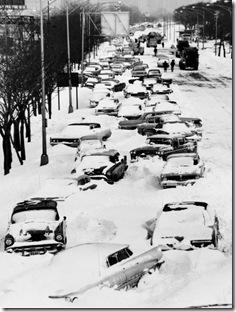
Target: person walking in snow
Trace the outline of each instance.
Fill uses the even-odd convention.
[[[175,61],[173,58],[170,64],[171,66],[171,71],[173,72],[174,71]]]
[[[162,48],[164,48],[164,41],[162,41]]]
[[[154,50],[154,55],[157,56],[157,47],[155,47]]]
[[[167,72],[167,67],[168,69],[169,65],[166,60],[165,62],[164,60],[163,64],[164,72]]]

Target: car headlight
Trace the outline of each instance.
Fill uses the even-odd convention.
[[[5,248],[12,246],[14,243],[14,239],[12,235],[8,234],[5,238]]]
[[[59,242],[61,242],[63,240],[63,236],[61,234],[57,234],[55,237],[55,240]]]

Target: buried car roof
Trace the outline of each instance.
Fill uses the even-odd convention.
[[[93,125],[100,126],[100,124],[99,123],[91,122],[84,122],[80,123],[72,123],[67,126],[89,126]]]
[[[205,211],[207,208],[208,204],[206,202],[194,201],[185,201],[181,202],[174,202],[165,204],[163,210],[164,211],[178,210],[178,207],[181,206],[193,205],[198,206],[204,207]],[[173,206],[175,207],[172,207]]]
[[[32,210],[47,209],[51,209],[56,210],[57,204],[56,200],[48,199],[38,200],[30,199],[25,201],[19,203],[18,202],[16,206],[13,210],[13,213],[15,213],[28,210]]]
[[[107,150],[99,152],[94,152],[83,155],[85,156],[113,156],[117,154],[118,154],[120,153],[116,150],[112,149],[108,150]]]

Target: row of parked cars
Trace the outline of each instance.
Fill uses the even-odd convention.
[[[117,39],[116,46],[117,53],[112,56],[102,58],[95,62],[91,63],[85,68],[84,73],[87,77],[85,87],[92,89],[89,105],[96,115],[107,115],[117,117],[118,131],[132,130],[146,137],[146,144],[133,149],[126,155],[122,155],[118,150],[106,148],[106,142],[112,135],[112,131],[98,122],[82,121],[72,123],[66,126],[63,131],[50,138],[50,145],[64,144],[75,149],[74,167],[72,173],[76,180],[80,190],[85,191],[97,188],[97,180],[103,180],[110,184],[115,183],[124,177],[129,166],[143,158],[157,157],[166,162],[159,178],[160,186],[164,189],[172,187],[192,185],[204,176],[205,166],[198,153],[198,143],[202,137],[202,123],[201,118],[183,117],[181,109],[177,102],[171,98],[173,91],[171,78],[165,79],[158,68],[151,68],[140,59],[130,54],[126,54],[121,42]],[[136,286],[143,275],[160,267],[163,262],[162,257],[163,252],[170,249],[176,249],[189,250],[200,247],[211,246],[217,247],[219,235],[219,221],[215,213],[206,202],[194,201],[172,202],[166,203],[159,218],[155,218],[146,224],[147,236],[153,248],[141,254],[133,254],[128,245],[123,245],[108,243],[96,243],[88,245],[93,254],[98,253],[103,259],[99,262],[104,268],[104,273],[96,277],[92,287],[105,284],[118,289]],[[19,253],[23,255],[42,254],[46,252],[56,253],[65,248],[67,243],[66,226],[66,217],[60,217],[57,208],[57,198],[33,198],[17,204],[12,213],[4,242],[6,251]],[[57,294],[52,294],[50,298],[68,298],[73,301],[84,289],[85,285],[81,285],[76,292]],[[85,244],[73,247],[73,253],[84,254]],[[131,74],[127,83],[123,82],[120,76],[124,72]],[[70,255],[71,249],[58,256],[64,258]],[[58,266],[53,261],[50,265]],[[100,268],[96,271],[101,273]]]

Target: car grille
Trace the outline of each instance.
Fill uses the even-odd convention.
[[[116,111],[113,109],[98,109],[97,112],[100,113],[113,113]]]
[[[165,177],[168,179],[166,180],[173,181],[185,181],[193,179],[195,179],[198,177],[195,175],[171,175],[173,176],[169,176]]]

